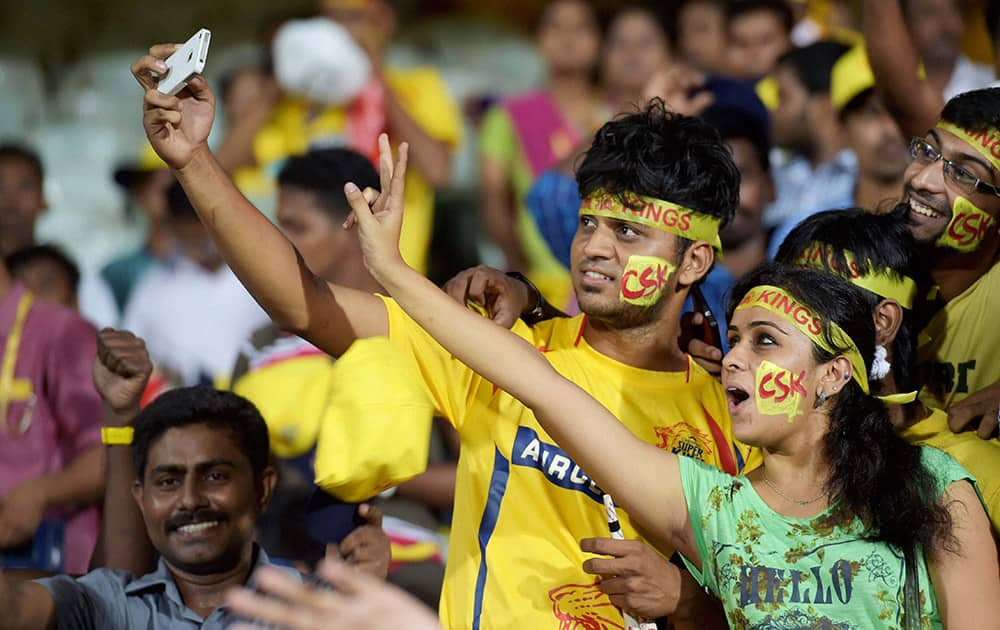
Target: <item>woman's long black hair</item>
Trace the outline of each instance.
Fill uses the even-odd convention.
[[[883,403],[865,392],[853,378],[830,400],[829,427],[823,446],[830,471],[827,489],[829,500],[841,507],[833,513],[857,516],[866,525],[869,538],[907,549],[919,544],[929,551],[954,548],[950,514],[937,500],[935,479],[922,463],[920,447],[910,444],[895,433]],[[733,291],[727,315],[731,319],[735,307],[750,289],[764,284],[779,287],[801,302],[808,305],[823,319],[824,335],[829,346],[842,351],[831,333],[829,322],[836,323],[854,342],[870,370],[871,359],[874,355],[875,329],[869,301],[861,289],[830,273],[807,268],[768,263],[742,278]],[[813,343],[813,358],[818,362],[827,362],[838,356]]]

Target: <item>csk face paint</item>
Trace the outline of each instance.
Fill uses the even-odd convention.
[[[764,359],[758,366],[755,377],[756,386],[754,392],[756,404],[759,411],[766,415],[783,415],[787,417],[787,421],[791,422],[799,416],[807,393],[802,382],[805,375],[805,369],[796,374]]]
[[[676,268],[675,265],[659,257],[634,255],[629,257],[622,275],[620,285],[620,300],[625,303],[647,306],[657,303],[669,284],[669,280]]]
[[[979,248],[985,238],[995,223],[994,218],[967,199],[959,196],[955,200],[952,210],[952,218],[945,230],[936,242],[936,245],[965,253],[972,252]]]

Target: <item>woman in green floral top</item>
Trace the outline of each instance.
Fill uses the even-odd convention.
[[[811,269],[768,265],[748,275],[733,290],[727,353],[722,377],[736,438],[760,449],[764,462],[747,476],[731,477],[641,441],[585,391],[558,374],[538,351],[522,339],[463,307],[403,262],[398,249],[406,152],[394,168],[390,157],[382,159],[383,194],[370,206],[356,187],[345,190],[357,217],[367,267],[399,305],[456,357],[532,409],[543,427],[589,476],[615,497],[634,522],[667,548],[677,548],[694,575],[722,601],[732,627],[778,629],[917,628],[921,627],[1000,628],[1000,567],[989,523],[970,475],[947,455],[930,447],[911,446],[893,432],[883,403],[869,395],[867,376],[874,353],[875,331],[870,307],[858,288],[831,274]],[[679,272],[668,280],[668,292],[684,279],[705,248],[693,246],[673,254]],[[609,258],[602,270],[618,263]]]

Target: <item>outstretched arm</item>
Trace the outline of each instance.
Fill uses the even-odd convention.
[[[290,241],[240,193],[208,147],[207,140],[214,119],[215,97],[204,78],[197,76],[176,97],[163,94],[156,89],[156,74],[165,71],[163,60],[177,48],[173,44],[153,46],[149,54],[132,63],[132,73],[145,90],[143,123],[150,142],[157,154],[170,166],[229,265],[249,291],[279,326],[305,337],[330,354],[339,355],[357,338],[387,334],[387,316],[381,300],[367,293],[326,283],[310,271]]]
[[[935,124],[944,104],[941,94],[937,92],[926,79],[918,78],[919,59],[905,24],[899,0],[865,0],[863,8],[863,28],[869,60],[880,93],[886,106],[905,135],[922,136]]]
[[[397,246],[402,219],[403,180],[408,146],[401,144],[399,161],[393,168],[388,138],[381,136],[383,177],[391,182],[384,189],[375,210],[369,207],[358,187],[350,183],[345,190],[358,222],[366,265],[403,309],[444,347],[477,372],[530,407],[546,431],[607,491],[628,511],[634,521],[660,539],[675,546],[691,558],[698,558],[688,523],[677,458],[637,438],[603,406],[575,384],[559,375],[533,346],[498,325],[469,311],[403,262]]]

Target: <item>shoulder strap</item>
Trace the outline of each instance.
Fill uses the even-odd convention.
[[[904,550],[905,571],[906,575],[904,587],[904,630],[921,630],[921,615],[919,597],[919,585],[917,571],[917,565],[914,548],[910,547]]]

